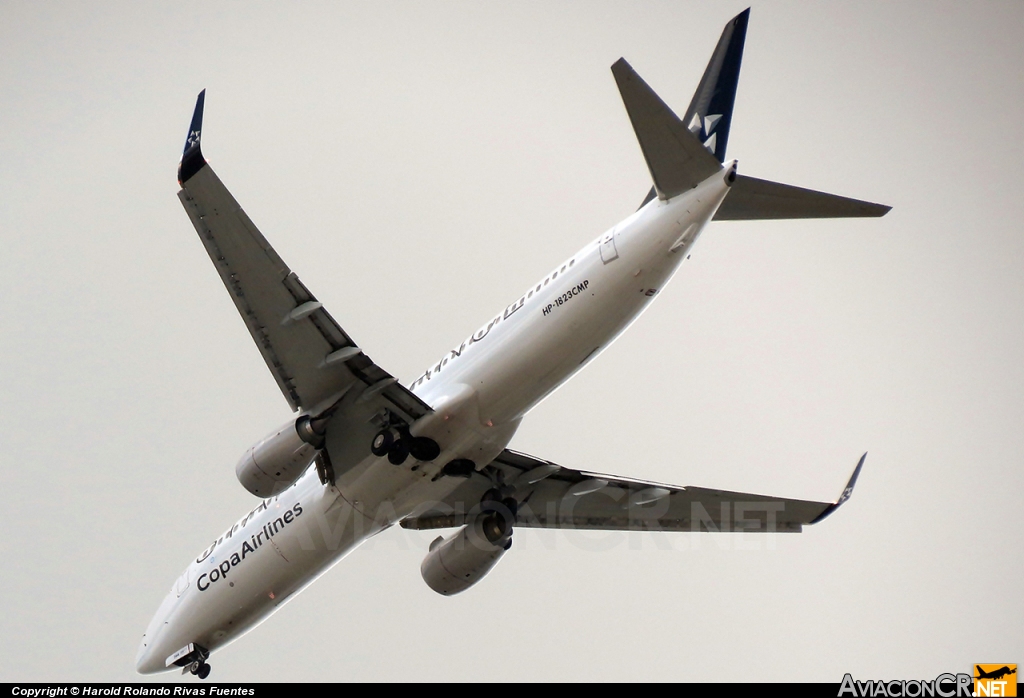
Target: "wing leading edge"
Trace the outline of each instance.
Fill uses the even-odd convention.
[[[200,147],[205,90],[199,94],[179,170],[180,200],[266,363],[292,409],[310,411],[329,405],[354,388],[412,422],[432,410],[365,355],[270,245],[204,159]]]
[[[696,487],[683,487],[565,468],[551,462],[506,449],[489,467],[494,469],[490,474],[476,473],[444,501],[434,503],[401,522],[403,527],[413,529],[449,528],[464,525],[478,513],[480,498],[491,488],[496,474],[520,503],[515,520],[515,526],[524,527],[605,530],[648,530],[706,532],[800,532],[803,526],[818,523],[849,499],[867,454],[861,457],[841,497],[835,502],[816,502]]]

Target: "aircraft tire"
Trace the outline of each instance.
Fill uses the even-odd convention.
[[[438,444],[434,440],[427,437],[411,437],[409,447],[409,451],[412,456],[418,460],[423,461],[432,461],[440,455],[441,450]]]
[[[403,464],[406,460],[409,454],[409,448],[405,439],[399,439],[393,443],[388,453],[388,460],[394,465],[398,466]]]
[[[371,443],[371,452],[376,456],[380,457],[389,454],[395,442],[394,433],[389,429],[384,429],[377,433]]]
[[[508,510],[514,520],[515,516],[516,517],[518,509],[518,504],[517,500],[511,497],[509,497],[502,500],[502,505]]]

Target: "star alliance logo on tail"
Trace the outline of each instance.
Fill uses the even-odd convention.
[[[722,117],[722,114],[717,114],[705,116],[702,120],[699,114],[695,114],[688,125],[688,129],[703,142],[704,146],[713,154],[715,154],[717,139],[717,134],[712,132]]]

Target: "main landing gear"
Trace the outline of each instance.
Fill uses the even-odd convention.
[[[516,520],[519,503],[513,496],[502,496],[507,493],[501,488],[496,487],[489,490],[482,496],[480,504],[481,514],[485,517],[483,522],[485,535],[493,542],[499,540],[507,535],[507,542],[503,545],[505,551],[512,547],[512,527]]]
[[[201,679],[205,679],[209,676],[211,669],[210,665],[204,661],[195,661],[189,668],[190,673],[197,676]]]
[[[387,455],[389,462],[395,465],[402,465],[410,454],[415,459],[421,461],[433,461],[440,453],[441,449],[435,441],[427,437],[415,437],[410,434],[407,427],[401,426],[389,426],[378,432],[371,443],[371,451],[375,456],[382,457]]]

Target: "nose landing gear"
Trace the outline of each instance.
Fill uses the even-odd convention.
[[[209,676],[211,669],[210,665],[204,661],[195,661],[189,668],[190,673],[197,676],[201,679],[205,679]]]
[[[197,644],[190,643],[167,658],[167,667],[176,666],[182,667],[182,674],[188,673],[197,676],[201,679],[205,679],[209,676],[211,668],[207,661],[210,651]]]

